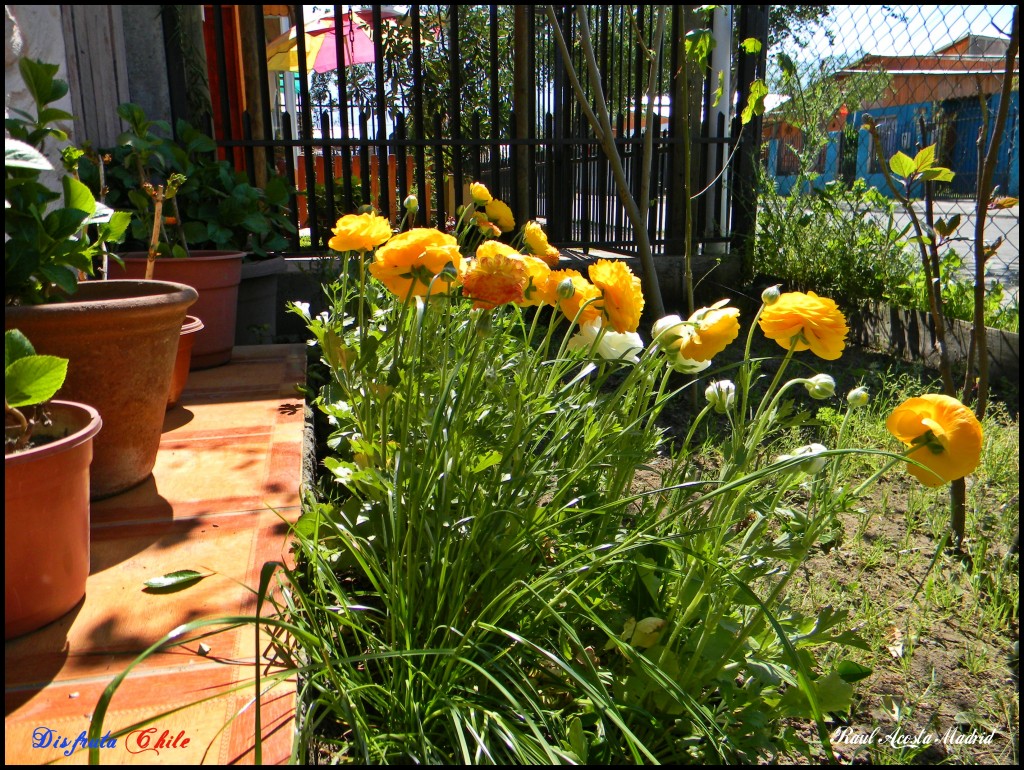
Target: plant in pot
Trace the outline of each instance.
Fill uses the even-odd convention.
[[[67,358],[71,361],[62,394],[69,400],[91,404],[103,418],[104,429],[94,442],[94,458],[89,475],[92,499],[108,496],[139,484],[149,476],[156,460],[173,366],[185,312],[198,296],[190,286],[164,281],[124,280],[90,281],[104,242],[121,240],[130,218],[126,212],[114,212],[97,202],[87,186],[69,173],[60,174],[61,195],[44,184],[43,173],[53,171],[42,150],[47,140],[66,141],[67,135],[53,123],[70,119],[70,115],[51,106],[69,90],[65,82],[55,77],[58,66],[22,58],[18,64],[35,106],[35,115],[14,108],[5,125],[9,135],[5,148],[5,329],[18,328],[30,338],[40,354]],[[64,156],[73,167],[78,153],[66,150]]]
[[[195,286],[201,296],[195,311],[208,327],[197,338],[193,368],[221,365],[230,359],[232,345],[263,341],[253,337],[252,326],[275,327],[277,307],[276,294],[277,276],[286,269],[283,257],[275,254],[288,246],[286,234],[296,232],[287,215],[288,187],[283,178],[272,176],[264,191],[252,185],[226,161],[217,160],[214,140],[182,120],[177,123],[177,140],[169,139],[170,129],[165,121],[150,121],[137,105],[122,103],[117,112],[130,128],[119,137],[119,146],[108,152],[113,160],[105,175],[105,191],[111,204],[128,206],[135,212],[124,254],[128,274],[142,274],[142,249],[146,249],[154,227],[159,225],[163,241],[157,254],[162,258],[156,273]],[[166,185],[176,173],[185,178],[160,220],[154,220],[150,197],[145,191],[146,185]],[[98,174],[91,168],[85,176],[97,190]],[[166,261],[164,257],[189,258]]]
[[[51,401],[66,379],[68,359],[38,354],[20,330],[6,330],[5,335],[5,640],[32,631],[68,612],[83,596],[90,567],[90,497],[89,468],[93,455],[93,441],[103,424],[98,412],[91,406],[70,401]]]

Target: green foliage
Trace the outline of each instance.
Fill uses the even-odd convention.
[[[171,227],[173,235],[165,236],[158,250],[161,255],[184,256],[187,249],[243,250],[258,259],[288,248],[288,235],[296,231],[288,215],[290,190],[285,179],[272,173],[262,190],[250,184],[245,173],[237,170],[227,160],[218,160],[216,142],[185,121],[177,122],[177,140],[168,139],[169,127],[164,121],[149,121],[139,106],[127,103],[119,106],[118,113],[130,128],[119,137],[119,147],[99,153],[112,159],[105,167],[105,192],[111,205],[130,207],[134,210],[130,229],[131,248],[148,250],[153,216],[151,200],[142,184],[165,185],[177,174],[184,178],[170,202],[172,211],[164,210],[165,227]],[[82,165],[82,178],[98,193],[100,176],[96,155]]]
[[[813,291],[832,298],[850,310],[866,300],[897,296],[912,275],[916,263],[914,251],[907,245],[907,233],[895,226],[896,204],[859,179],[849,188],[837,179],[813,190],[795,190],[788,196],[779,195],[770,176],[762,172],[753,265],[755,272],[783,280],[788,288]]]
[[[72,175],[79,151],[64,152],[63,157],[71,166],[69,173],[61,177],[62,194],[52,191],[42,180],[42,174],[53,168],[42,153],[47,140],[66,141],[66,134],[51,123],[71,119],[69,114],[50,105],[67,93],[67,83],[56,78],[57,66],[24,58],[19,61],[19,68],[36,105],[36,115],[17,110],[4,122],[9,136],[5,143],[5,304],[37,304],[62,299],[76,291],[79,274],[92,275],[94,258],[100,253],[102,243],[122,240],[130,216],[123,212],[114,212],[97,202],[88,188]]]
[[[67,375],[68,359],[46,355],[39,355],[24,334],[15,329],[5,331],[5,453],[10,453],[26,447],[41,416],[37,408],[45,405],[63,385]],[[32,407],[27,416],[22,410]]]

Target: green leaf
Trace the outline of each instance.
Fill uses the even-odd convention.
[[[821,712],[844,712],[848,711],[852,702],[853,689],[852,685],[844,681],[836,671],[815,681],[813,685]],[[812,716],[809,701],[802,689],[795,687],[790,687],[776,706],[777,711],[786,716],[808,718]]]
[[[741,121],[745,126],[756,115],[760,115],[764,113],[765,103],[765,98],[769,92],[768,87],[760,80],[756,80],[751,83],[750,92],[747,104],[742,111],[741,116]]]
[[[478,473],[500,463],[502,459],[502,453],[496,450],[493,450],[478,457],[476,462],[470,469],[469,473]]]
[[[96,210],[96,201],[91,191],[85,184],[71,176],[63,176],[63,183],[65,202],[65,207],[84,212],[89,216],[93,215]]]
[[[784,53],[779,53],[777,56],[778,63],[783,72],[784,76],[788,78],[792,78],[796,76],[796,67],[791,57]]]
[[[925,181],[942,182],[952,181],[955,175],[951,170],[943,167],[932,167],[920,173],[922,177]]]
[[[746,54],[756,54],[760,52],[762,48],[762,44],[760,40],[756,38],[747,38],[740,43],[740,46]]]
[[[934,144],[920,150],[916,155],[914,159],[915,167],[917,171],[924,171],[930,168],[934,165],[935,157],[935,146]]]
[[[168,573],[162,576],[152,578],[143,583],[147,588],[156,589],[185,588],[208,576],[194,570],[187,569]]]
[[[836,667],[836,673],[846,682],[850,684],[861,680],[869,676],[873,673],[873,669],[867,667],[850,660],[841,660]]]
[[[5,399],[10,406],[17,408],[43,403],[51,399],[64,383],[67,373],[68,359],[43,355],[30,355],[17,359],[5,368]],[[6,335],[5,336],[5,357],[7,352]]]
[[[35,170],[51,170],[53,166],[44,155],[33,146],[21,141],[7,137],[5,141],[5,167],[30,169]]]
[[[5,331],[5,369],[15,361],[25,357],[35,355],[35,350],[31,343],[25,335],[17,329],[13,329]]]
[[[897,152],[890,160],[890,167],[893,173],[902,178],[906,178],[915,173],[917,169],[915,161],[905,154],[901,152]]]

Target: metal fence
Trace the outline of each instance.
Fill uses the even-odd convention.
[[[291,18],[280,26],[310,32],[296,37],[295,72],[269,70],[264,56],[256,76],[269,98],[261,107],[267,137],[253,136],[251,114],[239,121],[229,116],[230,45],[220,6],[212,6],[217,43],[209,68],[215,73],[214,103],[223,113],[215,138],[220,146],[238,154],[253,176],[260,147],[272,156],[273,169],[296,187],[295,225],[309,229],[313,250],[325,247],[335,217],[368,202],[396,221],[404,198],[414,191],[421,200],[417,223],[445,226],[472,180],[481,180],[522,219],[540,218],[556,245],[635,254],[635,235],[617,196],[610,166],[579,107],[554,40],[546,6],[412,6],[373,5],[358,13],[334,6],[333,70],[311,72],[307,59],[324,23],[305,19],[302,6],[288,6]],[[710,187],[696,202],[694,234],[700,244],[736,242],[752,232],[753,174],[742,172],[756,161],[760,127],[740,133],[738,120],[715,109],[710,77],[690,108],[695,188]],[[615,131],[615,142],[633,195],[639,193],[648,49],[654,37],[654,12],[644,5],[594,5],[587,12]],[[704,24],[681,6],[670,7],[657,81],[658,104],[652,132],[654,152],[649,229],[655,254],[681,254],[686,211],[681,195],[684,110],[680,60],[686,30]],[[729,59],[738,104],[745,104],[750,83],[765,70],[765,53]],[[739,39],[766,36],[767,6],[738,6],[729,30]],[[578,72],[585,72],[573,6],[555,6],[557,21],[572,50]],[[368,35],[371,55],[357,46],[356,34]],[[257,12],[260,38],[267,39],[263,16]],[[719,44],[730,50],[733,34],[724,34]],[[730,173],[720,173],[734,152]]]
[[[867,114],[875,121],[884,159],[899,151],[912,156],[923,147],[935,144],[937,161],[955,172],[954,181],[936,186],[935,193],[941,213],[961,213],[964,232],[973,226],[970,219],[979,173],[979,133],[985,125],[984,150],[992,139],[1012,21],[1013,5],[905,6],[823,6],[818,23],[776,42],[769,52],[769,86],[773,94],[763,125],[762,162],[780,192],[788,193],[804,171],[814,172],[813,185],[820,186],[837,179],[849,182],[858,177],[890,196],[870,133],[861,129]],[[1020,142],[1019,89],[1015,78],[1009,98],[1006,125],[1000,135],[994,179],[996,197],[1019,197]],[[1002,238],[991,272],[1016,294],[1018,284],[1019,206],[993,212],[987,227],[988,240]],[[786,55],[795,67],[796,78],[785,78]],[[1012,75],[1019,78],[1019,58],[1012,64]]]

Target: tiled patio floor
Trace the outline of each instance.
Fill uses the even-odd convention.
[[[237,347],[230,365],[192,373],[180,404],[168,412],[153,477],[139,487],[92,505],[91,571],[85,599],[59,621],[5,644],[5,759],[7,764],[86,763],[87,752],[34,747],[33,734],[45,727],[72,743],[85,730],[101,692],[142,650],[182,623],[202,617],[253,613],[261,565],[287,557],[287,525],[298,517],[304,405],[294,386],[304,380],[305,348],[301,345]],[[250,686],[158,719],[146,727],[156,730],[118,739],[114,748],[100,748],[100,761],[105,764],[253,763],[254,711],[250,706],[233,722],[230,718],[254,698],[253,665],[257,643],[251,625],[205,639],[210,651],[201,655],[198,640],[153,656],[129,675],[111,702],[104,727],[113,731],[248,682]],[[285,682],[263,697],[263,763],[283,763],[291,752],[294,682]],[[175,594],[144,593],[144,580],[184,568],[214,574]],[[178,747],[152,750],[165,729]]]

